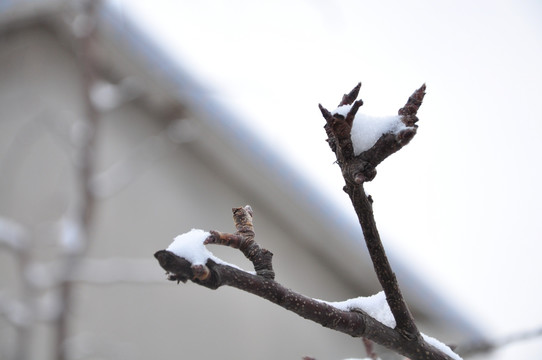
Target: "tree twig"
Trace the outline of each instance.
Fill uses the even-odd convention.
[[[234,223],[237,230],[236,234],[228,234],[215,231],[211,231],[211,236],[205,240],[204,244],[216,244],[229,246],[233,248],[238,249],[253,263],[255,270],[257,274],[266,278],[274,279],[275,275],[272,265],[272,259],[273,253],[266,249],[261,248],[254,240],[255,235],[252,221],[253,219],[253,210],[248,204],[247,206],[232,209]]]
[[[63,268],[59,288],[59,314],[55,322],[56,341],[55,346],[55,359],[64,360],[68,358],[66,346],[66,341],[70,333],[68,316],[71,309],[72,302],[73,284],[69,279],[69,274],[75,271],[83,255],[88,247],[88,241],[91,224],[93,220],[95,199],[92,192],[91,183],[95,165],[95,146],[98,129],[99,114],[90,96],[91,88],[96,79],[94,61],[94,55],[92,49],[97,30],[97,10],[100,5],[100,0],[87,0],[81,4],[82,8],[77,16],[83,25],[82,29],[74,32],[74,39],[77,52],[79,69],[81,77],[81,90],[84,108],[84,117],[78,125],[80,133],[74,145],[75,165],[78,193],[68,218],[68,225],[72,234],[71,239],[64,239],[64,255],[62,259]]]
[[[438,349],[427,342],[418,330],[399,288],[398,282],[391,268],[378,233],[372,209],[372,200],[364,193],[363,182],[372,180],[376,174],[375,167],[387,157],[408,143],[416,133],[416,114],[424,95],[425,85],[416,91],[399,113],[401,120],[405,126],[399,131],[383,134],[377,142],[367,151],[355,156],[351,136],[351,130],[357,111],[364,102],[356,100],[361,84],[358,84],[350,93],[343,96],[340,105],[351,105],[347,115],[333,114],[320,105],[321,112],[326,120],[325,130],[328,135],[328,144],[335,153],[346,183],[344,190],[349,194],[359,219],[375,270],[386,295],[386,300],[395,319],[396,327],[392,329],[370,316],[364,310],[355,308],[344,310],[322,301],[309,298],[284,287],[275,280],[271,262],[272,253],[260,247],[254,240],[254,228],[252,224],[252,209],[248,207],[234,209],[234,221],[237,231],[234,235],[213,231],[203,243],[224,245],[241,250],[253,263],[256,270],[255,275],[208,258],[205,264],[193,264],[186,259],[166,250],[160,250],[154,254],[161,267],[167,271],[169,280],[180,282],[191,281],[211,289],[216,289],[224,285],[231,286],[264,298],[298,315],[327,327],[355,337],[361,337],[373,341],[409,358],[417,360],[451,360],[453,353],[443,353],[448,350],[443,348]]]
[[[210,259],[205,264],[209,271],[209,276],[204,279],[199,278],[192,265],[189,261],[166,250],[160,250],[154,254],[160,264],[169,274],[169,280],[186,282],[188,280],[213,290],[223,286],[230,286],[245,291],[263,298],[299,315],[304,318],[320,324],[325,327],[342,332],[354,337],[365,337],[413,359],[451,360],[447,356],[437,351],[424,342],[405,341],[404,337],[396,331],[384,325],[360,310],[352,311],[341,310],[324,302],[310,298],[290,290],[274,280],[246,272],[230,266],[216,263]]]
[[[420,335],[413,318],[407,306],[399,287],[398,282],[389,262],[378,232],[372,208],[372,201],[365,193],[362,183],[372,180],[376,175],[375,167],[387,157],[401,148],[409,142],[416,133],[416,114],[425,93],[425,84],[409,98],[406,106],[399,110],[399,114],[407,128],[397,133],[392,132],[382,135],[373,147],[357,156],[353,155],[353,147],[350,135],[353,120],[360,106],[352,106],[346,117],[339,114],[332,114],[320,105],[321,110],[326,122],[325,130],[329,137],[328,141],[337,158],[337,162],[341,168],[346,183],[344,190],[349,196],[359,220],[373,265],[379,281],[386,295],[388,303],[397,323],[397,330],[407,338],[411,340],[417,339]],[[354,101],[359,91],[360,83],[348,95],[344,95],[340,105],[349,104],[361,104],[360,100]]]
[[[223,286],[230,286],[254,294],[297,314],[302,317],[320,324],[325,327],[342,332],[351,336],[369,339],[413,359],[428,360],[451,360],[448,356],[433,348],[423,341],[411,341],[407,339],[400,333],[376,320],[361,309],[355,309],[351,311],[343,310],[333,306],[323,301],[310,298],[286,288],[269,276],[269,272],[262,272],[253,274],[237,268],[208,259],[204,265],[195,265],[186,259],[166,250],[159,250],[154,255],[163,269],[167,271],[168,280],[185,283],[189,280],[195,283],[213,290]],[[271,254],[268,250],[262,248],[253,240],[254,229],[252,225],[252,210],[247,206],[243,208],[233,208],[234,220],[238,233],[230,234],[212,231],[204,243],[225,245],[241,251],[245,254],[247,248],[255,249],[254,253]],[[272,270],[271,257],[261,256],[252,256],[250,251],[248,257],[253,259],[254,268],[263,267]],[[246,237],[252,240],[247,242]]]

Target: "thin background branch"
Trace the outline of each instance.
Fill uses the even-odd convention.
[[[97,11],[101,1],[95,0],[82,2],[81,9],[74,21],[74,39],[77,51],[78,63],[81,76],[81,91],[84,102],[84,116],[82,120],[75,124],[77,132],[74,141],[74,153],[77,187],[78,185],[77,197],[73,203],[67,218],[66,231],[64,238],[63,274],[69,274],[75,271],[81,258],[88,247],[89,236],[94,213],[94,198],[91,188],[91,181],[95,165],[95,146],[99,123],[99,113],[91,98],[91,92],[96,79],[94,61],[92,48],[97,29]],[[71,308],[73,284],[66,275],[61,281],[59,288],[60,311],[55,325],[56,335],[55,358],[59,360],[66,360],[68,356],[66,349],[66,341],[70,333],[68,316]]]

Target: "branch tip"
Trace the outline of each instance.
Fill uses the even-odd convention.
[[[361,99],[354,102],[345,119],[346,122],[351,129],[353,122],[353,121],[357,112],[362,105],[363,105],[363,101]]]
[[[339,106],[352,104],[357,98],[358,97],[361,86],[361,82],[359,82],[348,94],[344,94]]]
[[[408,128],[400,132],[397,136],[397,138],[399,142],[402,146],[407,145],[413,138],[416,135],[417,131],[415,127],[413,128]]]
[[[320,104],[318,104],[320,110],[327,123],[330,123],[332,120],[333,116],[330,111],[329,111],[324,107]]]
[[[415,116],[419,108],[422,104],[425,94],[426,87],[425,82],[421,87],[414,92],[409,98],[405,106],[398,111],[398,114],[404,116]]]

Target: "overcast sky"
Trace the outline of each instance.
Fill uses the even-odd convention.
[[[426,82],[427,94],[419,115],[419,133],[408,146],[381,165],[375,181],[367,186],[375,201],[376,217],[385,241],[412,266],[469,314],[480,321],[489,334],[501,336],[542,325],[542,166],[540,162],[542,125],[542,4],[538,1],[304,1],[300,0],[248,1],[140,1],[114,0],[122,12],[135,19],[167,52],[195,75],[214,95],[247,122],[262,138],[315,181],[331,200],[344,205],[345,216],[355,216],[342,189],[342,177],[327,144],[317,103],[321,103],[330,110],[335,108],[341,96],[359,82],[363,83],[360,95],[365,104],[360,111],[372,114],[395,114],[415,89]],[[502,351],[498,359],[538,357],[542,352],[542,340],[536,340]],[[289,133],[280,132],[286,122],[298,131]],[[303,147],[299,146],[299,134],[303,134]]]

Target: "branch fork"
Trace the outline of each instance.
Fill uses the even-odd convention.
[[[203,242],[204,245],[213,244],[227,246],[235,249],[239,249],[253,264],[256,275],[264,278],[274,280],[275,274],[272,265],[272,259],[273,253],[266,249],[260,247],[254,240],[255,235],[253,223],[253,210],[248,204],[246,207],[232,208],[234,224],[237,230],[234,234],[215,231],[210,231],[210,235]],[[193,264],[189,261],[166,250],[160,250],[154,254],[161,266],[167,270],[168,280],[186,283],[187,279],[215,290],[220,284],[220,278],[219,273],[212,271],[213,267],[217,265],[212,259],[208,259],[206,264]]]
[[[377,142],[369,149],[356,156],[354,152],[351,137],[352,124],[359,109],[363,104],[362,99],[356,100],[359,94],[361,82],[348,93],[344,95],[338,106],[352,105],[346,116],[338,113],[333,114],[319,103],[319,108],[326,121],[324,128],[328,137],[327,141],[332,151],[336,154],[337,162],[341,168],[343,176],[347,183],[358,184],[373,180],[376,175],[376,168],[383,160],[409,143],[415,135],[417,130],[417,112],[422,103],[425,93],[425,84],[415,91],[408,100],[405,106],[397,112],[406,128],[400,131],[383,134]]]
[[[320,104],[319,106],[326,123],[324,127],[328,136],[328,142],[336,157],[346,183],[344,190],[349,195],[359,220],[376,273],[386,295],[388,303],[397,323],[396,329],[406,338],[410,340],[419,339],[420,335],[412,316],[401,293],[396,277],[388,260],[375,223],[372,207],[372,199],[365,194],[363,183],[372,180],[376,175],[376,166],[389,156],[410,142],[416,133],[418,119],[416,115],[425,95],[425,84],[412,94],[403,108],[399,109],[398,114],[406,128],[398,132],[391,132],[383,134],[371,148],[355,156],[350,135],[353,121],[359,108],[363,102],[355,99],[359,96],[361,82],[356,87],[342,98],[339,106],[353,104],[346,117],[339,114],[332,114]]]
[[[250,206],[232,209],[234,222],[237,231],[232,234],[212,230],[203,243],[228,246],[241,251],[254,265],[255,274],[209,259],[203,264],[195,264],[167,250],[160,250],[154,254],[161,266],[167,271],[168,279],[185,282],[189,280],[211,289],[226,285],[257,295],[301,316],[327,327],[355,337],[361,337],[385,346],[409,358],[419,360],[451,360],[452,356],[428,344],[418,329],[402,295],[395,275],[391,268],[377,230],[372,208],[372,198],[365,194],[363,184],[376,176],[376,166],[386,158],[406,145],[416,133],[418,119],[416,115],[425,94],[425,85],[414,92],[404,107],[399,110],[399,116],[405,127],[399,131],[384,133],[370,149],[355,156],[351,138],[351,130],[357,111],[363,104],[363,100],[356,100],[362,84],[358,84],[350,93],[344,95],[339,105],[352,105],[346,116],[332,113],[320,105],[320,109],[326,121],[325,130],[328,136],[327,142],[335,154],[346,183],[344,190],[349,195],[359,220],[375,270],[396,324],[393,329],[376,320],[361,309],[343,310],[323,301],[312,299],[286,288],[276,281],[272,265],[272,253],[260,247],[254,240],[253,212]]]

